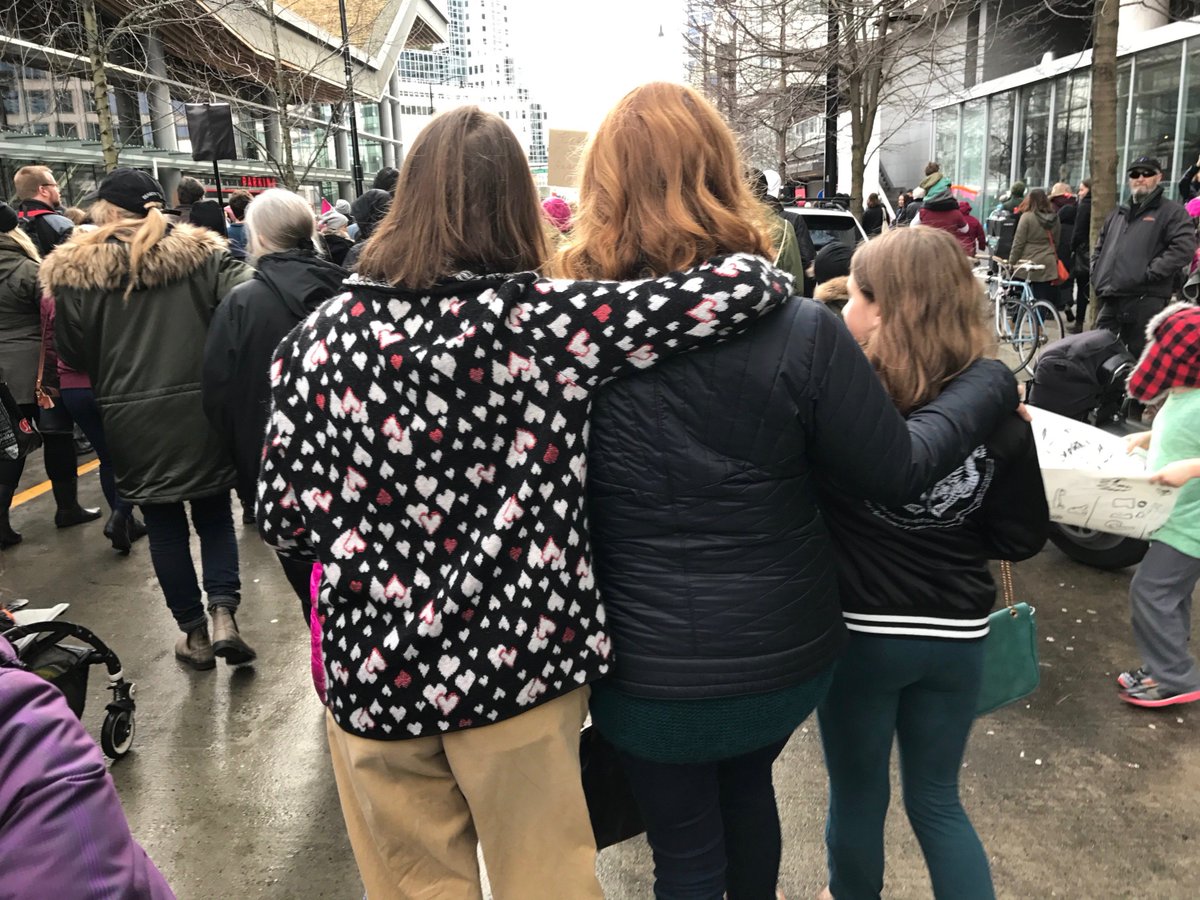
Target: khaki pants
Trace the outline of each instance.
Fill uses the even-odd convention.
[[[327,713],[327,729],[335,775],[348,834],[369,900],[482,900],[476,845],[480,844],[494,897],[499,900],[603,900],[595,872],[595,845],[581,784],[578,735],[586,715],[589,689],[584,687],[500,723],[432,737],[393,741],[369,740],[345,733]]]

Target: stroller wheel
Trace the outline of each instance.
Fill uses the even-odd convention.
[[[100,741],[103,752],[109,757],[115,760],[120,758],[127,754],[131,748],[136,730],[134,714],[132,710],[117,710],[108,712],[102,725]]]

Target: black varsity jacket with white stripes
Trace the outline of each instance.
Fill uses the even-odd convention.
[[[970,640],[983,638],[988,632],[988,616],[996,601],[996,588],[987,564],[988,559],[1023,560],[1035,555],[1044,546],[1048,530],[1048,510],[1031,426],[1014,414],[1002,423],[988,441],[974,450],[961,466],[912,503],[892,508],[851,498],[828,485],[822,485],[822,506],[836,549],[843,616],[849,630],[886,636]]]

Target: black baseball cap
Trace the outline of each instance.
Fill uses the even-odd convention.
[[[144,216],[152,205],[165,206],[165,195],[162,187],[152,176],[138,169],[121,167],[114,170],[103,179],[97,191],[98,199],[104,200],[135,214]]]
[[[1132,177],[1135,171],[1144,171],[1148,170],[1155,174],[1162,174],[1162,167],[1157,159],[1149,156],[1141,156],[1136,159],[1129,165],[1127,175],[1128,177]]]

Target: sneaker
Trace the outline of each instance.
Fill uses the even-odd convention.
[[[1125,692],[1136,691],[1159,686],[1157,682],[1143,666],[1130,671],[1122,672],[1117,679],[1118,686]]]
[[[1153,708],[1182,704],[1200,701],[1200,689],[1178,693],[1172,692],[1160,685],[1144,688],[1120,694],[1121,699],[1130,704],[1142,707]]]

